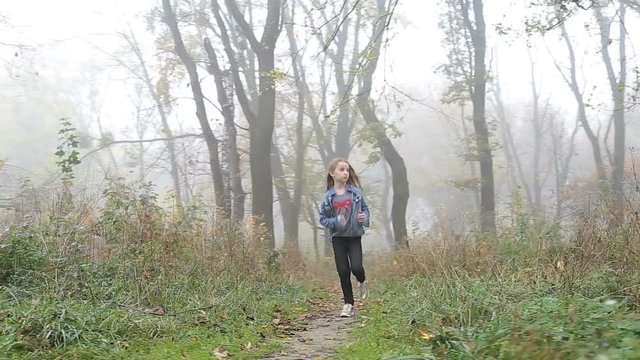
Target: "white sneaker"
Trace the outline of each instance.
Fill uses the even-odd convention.
[[[368,298],[369,294],[368,286],[367,285],[366,280],[365,282],[359,283],[359,289],[360,297],[362,300],[366,300]]]
[[[353,305],[348,303],[344,305],[340,314],[340,317],[350,317],[354,315],[355,314],[355,310]]]

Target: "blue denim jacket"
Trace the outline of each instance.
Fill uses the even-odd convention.
[[[350,221],[349,233],[345,234],[341,234],[341,236],[362,236],[364,233],[364,226],[369,227],[370,223],[370,214],[361,189],[355,186],[350,185],[346,185],[346,192],[352,195],[353,207],[350,217],[347,221]],[[333,203],[333,198],[336,194],[336,190],[332,187],[325,192],[320,205],[319,214],[319,221],[324,227],[329,229],[331,233],[331,237],[340,231],[340,226],[332,205]],[[365,215],[365,220],[362,225],[357,219],[357,215],[361,210]]]

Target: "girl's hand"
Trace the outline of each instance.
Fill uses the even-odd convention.
[[[360,211],[357,216],[357,219],[360,224],[363,224],[365,221],[365,213],[362,211]]]

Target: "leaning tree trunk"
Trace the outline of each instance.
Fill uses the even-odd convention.
[[[409,196],[409,187],[406,167],[404,161],[384,130],[384,125],[376,115],[374,104],[370,98],[372,86],[372,79],[378,62],[383,36],[392,12],[385,8],[385,0],[377,0],[378,18],[372,35],[371,46],[364,54],[364,67],[360,81],[356,104],[367,125],[374,128],[375,144],[381,152],[384,158],[391,168],[393,188],[393,199],[391,216],[396,247],[405,248],[409,247],[406,220],[406,213]]]
[[[573,47],[565,27],[563,23],[560,26],[561,33],[567,47],[569,53],[570,69],[570,76],[568,79],[564,74],[557,63],[555,64],[557,69],[561,73],[572,92],[578,105],[579,116],[582,127],[584,130],[591,145],[592,151],[600,185],[608,183],[608,180],[606,174],[606,170],[603,159],[598,136],[594,132],[587,119],[586,112],[586,105],[581,91],[578,84],[577,75],[577,69],[576,60]]]
[[[175,200],[178,210],[181,211],[183,202],[179,176],[179,168],[177,159],[175,141],[173,138],[173,133],[169,124],[167,110],[154,86],[143,55],[138,42],[132,30],[130,29],[129,35],[123,35],[136,56],[140,65],[142,73],[142,79],[147,90],[151,96],[156,106],[161,121],[163,132],[167,138],[166,143],[170,164],[170,175],[172,180],[175,196]]]
[[[387,135],[382,131],[378,130],[375,142],[381,153],[391,169],[392,177],[393,199],[392,204],[391,215],[395,244],[399,248],[408,248],[408,235],[406,221],[406,214],[409,196],[409,189],[407,171],[404,160],[395,147]],[[375,113],[373,102],[369,98],[370,92],[363,93],[361,90],[357,102],[358,108],[368,126],[380,129],[384,126]]]
[[[222,173],[222,168],[220,164],[218,145],[218,141],[209,124],[207,116],[203,93],[200,84],[195,63],[185,48],[170,0],[163,0],[164,19],[171,31],[175,47],[175,51],[187,69],[196,107],[196,114],[203,132],[209,155],[209,163],[212,174],[215,196],[216,207],[221,211],[220,215],[224,217],[228,217],[229,211],[226,207],[224,183]]]

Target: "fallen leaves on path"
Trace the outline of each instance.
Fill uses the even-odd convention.
[[[340,318],[338,314],[342,305],[341,300],[342,294],[338,285],[328,289],[331,295],[309,299],[308,302],[311,306],[311,311],[290,322],[285,318],[278,316],[272,320],[272,324],[282,333],[290,335],[290,339],[287,343],[286,350],[279,353],[266,356],[265,359],[291,360],[296,359],[308,359],[323,360],[331,358],[336,355],[337,349],[349,341],[349,334],[354,327],[358,326],[362,319],[357,317],[347,318]]]

